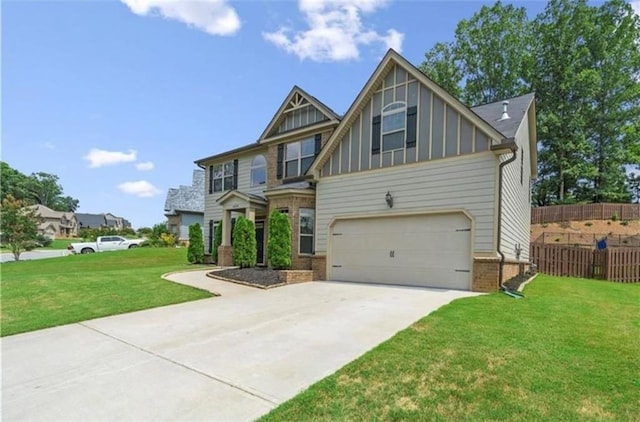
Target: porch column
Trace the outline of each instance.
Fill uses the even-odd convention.
[[[247,207],[245,210],[245,217],[251,221],[255,223],[255,221],[256,209]]]
[[[222,229],[222,233],[221,246],[231,246],[231,210],[223,210]]]
[[[229,210],[223,209],[222,222],[223,226],[221,244],[218,249],[217,254],[217,265],[225,267],[233,265],[233,249],[231,245],[231,211]]]

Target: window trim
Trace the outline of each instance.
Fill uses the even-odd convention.
[[[214,193],[223,192],[233,189],[234,167],[235,169],[234,161],[229,161],[223,163],[212,166],[212,190]],[[231,189],[225,189],[225,178],[231,178]],[[221,180],[221,189],[216,191],[215,184],[215,180]],[[217,167],[221,167],[221,177],[216,177],[215,173]],[[230,174],[225,173],[225,165],[230,165]]]
[[[406,144],[407,130],[407,103],[402,101],[395,101],[382,108],[380,134],[381,140],[380,153],[403,150]],[[402,114],[403,120],[403,127],[400,129],[396,129],[385,131],[385,127],[384,123],[385,117],[391,116],[397,114]],[[402,147],[390,149],[385,149],[385,136],[397,133],[402,132],[404,133],[402,144]],[[400,107],[390,107],[400,105]]]
[[[299,208],[298,215],[298,255],[305,256],[312,256],[314,253],[315,231],[315,209],[311,208]],[[301,231],[302,223],[301,225],[301,220],[303,215],[308,218],[309,214],[304,214],[309,212],[312,219],[312,234],[303,234]],[[301,252],[301,246],[302,242],[301,241],[303,236],[311,238],[311,252]]]
[[[302,169],[302,160],[306,158],[315,158],[315,136],[288,143],[284,145],[283,170],[283,178],[288,179],[303,176]],[[288,145],[299,144],[299,156],[293,159],[287,159]],[[297,171],[295,175],[287,175],[287,163],[297,161]],[[303,150],[302,146],[303,142],[307,142],[313,145],[313,151],[307,155],[303,155]]]
[[[267,172],[267,165],[265,156],[261,154],[257,154],[253,159],[251,163],[250,172],[250,187],[256,187],[261,186],[266,184]],[[261,183],[254,184],[254,170],[258,170],[260,169],[264,169],[264,179]],[[263,159],[262,164],[256,165],[254,164],[256,160],[261,157]]]

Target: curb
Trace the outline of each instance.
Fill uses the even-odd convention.
[[[535,274],[527,280],[519,285],[518,288],[518,292],[522,292],[523,291],[525,286],[535,279],[538,275],[540,273],[537,273]]]
[[[214,270],[206,273],[206,276],[210,278],[222,281],[229,282],[259,289],[266,290],[277,287],[285,286],[287,283],[280,283],[267,286],[263,286],[239,280],[236,280],[223,277],[217,276],[213,274],[217,271],[221,271],[223,269],[217,269],[219,270]]]

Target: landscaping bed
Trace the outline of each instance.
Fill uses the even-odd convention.
[[[514,291],[517,291],[521,284],[533,277],[534,273],[530,272],[525,272],[523,273],[518,275],[510,279],[506,282],[505,281],[504,285],[508,290]]]
[[[258,287],[267,288],[283,284],[280,280],[279,273],[277,270],[266,268],[253,267],[255,268],[247,268],[227,269],[218,271],[214,271],[208,274],[214,277],[218,277],[240,282]]]

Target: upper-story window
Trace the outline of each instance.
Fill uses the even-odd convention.
[[[233,161],[213,166],[212,171],[213,176],[212,178],[213,192],[220,192],[233,189],[234,167],[234,162]]]
[[[404,148],[405,143],[406,123],[406,103],[402,102],[393,102],[382,109],[382,151],[390,151]]]
[[[262,185],[266,183],[266,158],[262,155],[258,155],[252,160],[251,167],[251,186],[257,186]]]
[[[315,156],[315,141],[313,137],[311,138],[286,144],[285,159],[285,177],[287,178],[301,176],[307,171],[314,160]]]

